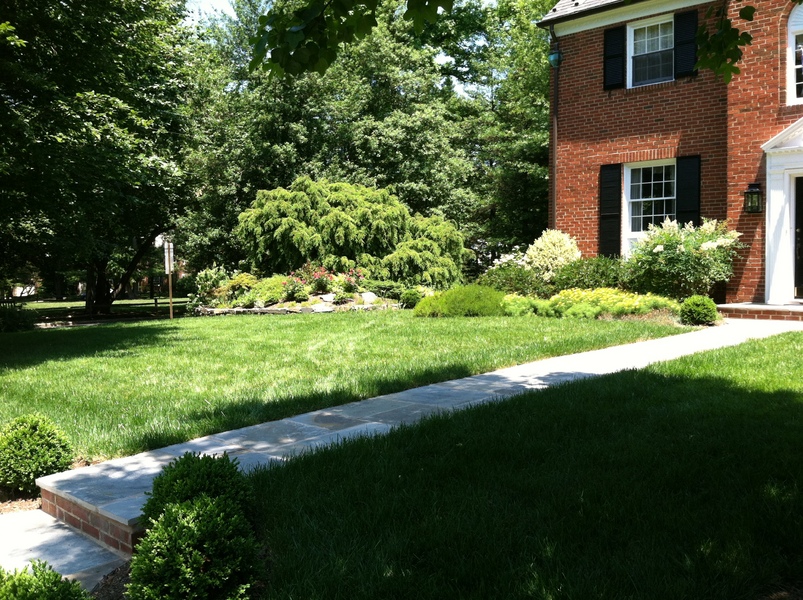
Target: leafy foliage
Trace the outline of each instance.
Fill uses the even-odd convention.
[[[678,313],[680,307],[677,302],[670,299],[650,294],[641,295],[616,289],[605,288],[595,289],[565,289],[547,300],[510,294],[505,296],[502,303],[506,315],[513,316],[520,316],[532,313],[548,317],[596,318],[601,315],[621,316],[645,314],[654,311],[666,310],[674,314]]]
[[[727,281],[733,273],[733,261],[741,246],[738,242],[739,232],[728,230],[725,222],[707,220],[698,228],[689,223],[682,226],[675,221],[666,220],[661,226],[651,226],[645,236],[634,245],[626,264],[628,272],[628,287],[639,292],[651,292],[680,300],[693,295],[707,295],[715,283]]]
[[[173,460],[154,479],[152,489],[142,511],[142,517],[147,527],[156,522],[165,511],[168,505],[186,502],[203,494],[215,499],[219,499],[226,505],[246,515],[252,500],[252,492],[242,473],[238,469],[236,459],[230,459],[228,455],[218,456],[201,455],[187,452],[183,456]]]
[[[240,510],[240,505],[223,496],[211,497],[204,492],[182,502],[167,504],[138,545],[131,563],[131,579],[127,589],[130,600],[187,600],[196,599],[245,600],[252,597],[253,588],[259,579],[259,550],[250,525]]]
[[[439,217],[411,217],[406,207],[386,191],[342,183],[314,182],[308,178],[299,178],[290,188],[259,192],[252,208],[242,213],[236,233],[240,238],[255,269],[277,272],[292,270],[310,261],[318,261],[330,270],[343,270],[359,267],[372,276],[442,287],[448,286],[460,277],[462,265],[467,253],[463,246],[463,238],[454,226]]]
[[[568,263],[558,268],[552,282],[557,291],[574,288],[591,289],[603,287],[610,288],[620,288],[626,279],[625,266],[623,260],[602,256],[583,258]]]
[[[35,560],[30,567],[10,573],[0,567],[0,599],[5,600],[89,600],[90,596],[83,590],[77,581],[63,579],[61,575],[44,562]]]
[[[38,414],[31,414],[21,416],[13,420],[0,430],[0,485],[27,493],[34,493],[37,488],[35,482],[37,478],[66,470],[71,466],[74,457],[72,447],[65,435],[50,419]]]
[[[706,15],[707,20],[716,15],[716,26],[713,32],[709,32],[707,24],[702,24],[699,28],[697,34],[697,68],[709,69],[722,79],[725,83],[729,83],[734,75],[741,72],[737,64],[741,59],[743,54],[742,48],[752,43],[752,35],[734,26],[732,20],[727,17],[725,10],[727,5],[717,6],[712,5],[708,9]],[[755,12],[755,6],[745,5],[739,10],[739,18],[747,22],[753,21]]]
[[[168,229],[188,199],[181,157],[187,125],[181,107],[192,63],[186,52],[187,41],[182,22],[184,4],[178,0],[151,0],[145,4],[120,0],[80,0],[58,4],[45,0],[9,0],[0,6],[0,21],[14,27],[12,44],[0,38],[0,146],[0,209],[5,218],[0,226],[0,272],[28,263],[48,277],[76,268],[88,273],[87,308],[105,312],[151,248],[156,235]]]
[[[504,294],[492,288],[476,285],[459,286],[424,298],[414,308],[413,314],[418,317],[464,317],[497,316],[503,315],[502,302]]]
[[[411,288],[404,291],[399,298],[401,308],[408,309],[414,309],[419,304],[423,297],[420,291],[414,288]]]
[[[0,332],[9,332],[30,330],[34,328],[37,319],[35,311],[25,311],[13,306],[0,306]]]
[[[579,260],[581,255],[575,239],[568,234],[555,230],[547,229],[528,248],[524,256],[524,265],[533,270],[536,275],[547,282],[551,282],[559,268],[574,261]]]
[[[698,295],[694,295],[684,300],[680,308],[680,318],[682,323],[689,325],[710,325],[716,322],[720,317],[715,303],[710,297]]]
[[[535,271],[513,261],[508,261],[492,267],[478,277],[476,283],[480,285],[488,286],[509,294],[517,294],[527,296],[550,297],[554,290],[553,286],[542,279]]]

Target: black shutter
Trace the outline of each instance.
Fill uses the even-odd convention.
[[[599,249],[598,254],[602,256],[616,257],[620,255],[621,245],[622,169],[620,164],[601,165],[600,172],[600,206],[599,229]]]
[[[690,156],[688,157],[677,157],[676,162],[676,219],[681,225],[691,222],[696,226],[701,225],[700,210],[700,156]]]
[[[604,30],[604,89],[607,90],[625,87],[626,32],[625,26],[620,26],[615,28]]]
[[[697,60],[697,48],[696,37],[698,25],[698,14],[696,10],[692,10],[687,12],[676,14],[674,18],[674,74],[676,78],[696,75],[695,65]]]

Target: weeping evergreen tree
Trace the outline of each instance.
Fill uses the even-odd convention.
[[[445,288],[460,279],[463,263],[471,254],[464,246],[464,239],[454,225],[438,216],[411,215],[407,207],[386,190],[345,183],[316,182],[306,177],[300,177],[287,189],[280,188],[269,191],[259,191],[251,208],[240,214],[236,234],[245,248],[253,270],[264,274],[286,272],[296,269],[308,261],[320,263],[332,270],[340,271],[360,267],[372,277]]]

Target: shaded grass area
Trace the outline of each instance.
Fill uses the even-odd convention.
[[[803,334],[797,333],[694,356],[645,369],[581,381],[427,421],[380,438],[357,440],[292,460],[284,466],[255,472],[252,476],[260,501],[261,533],[271,546],[274,561],[270,598],[303,599],[366,598],[711,599],[795,599],[803,577]]]
[[[85,457],[126,455],[209,434],[431,383],[462,377],[532,360],[682,332],[680,328],[643,321],[565,321],[537,318],[416,319],[408,312],[388,312],[279,316],[234,316],[118,324],[4,334],[0,352],[0,422],[36,410],[55,420]]]
[[[77,322],[95,320],[107,320],[125,318],[146,318],[169,317],[170,311],[170,302],[168,297],[160,297],[153,299],[146,298],[118,300],[113,303],[110,315],[85,315],[85,301],[39,301],[25,302],[21,304],[23,310],[34,312],[37,316],[38,320],[45,323],[56,321],[70,321]],[[188,301],[186,297],[173,298],[173,316],[181,316],[185,314]]]

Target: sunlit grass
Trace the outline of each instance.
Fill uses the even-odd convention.
[[[0,349],[0,422],[34,410],[53,418],[69,435],[82,455],[92,458],[125,455],[212,433],[293,415],[320,408],[552,356],[677,333],[682,329],[648,322],[594,321],[565,321],[535,318],[416,319],[408,312],[390,312],[279,316],[233,316],[117,324],[5,334]]]
[[[418,600],[470,598],[763,600],[801,597],[785,593],[803,587],[803,381],[803,334],[788,334],[646,368],[573,383],[426,421],[379,438],[352,441],[252,475],[260,503],[254,508],[272,553],[270,598],[414,598]]]

